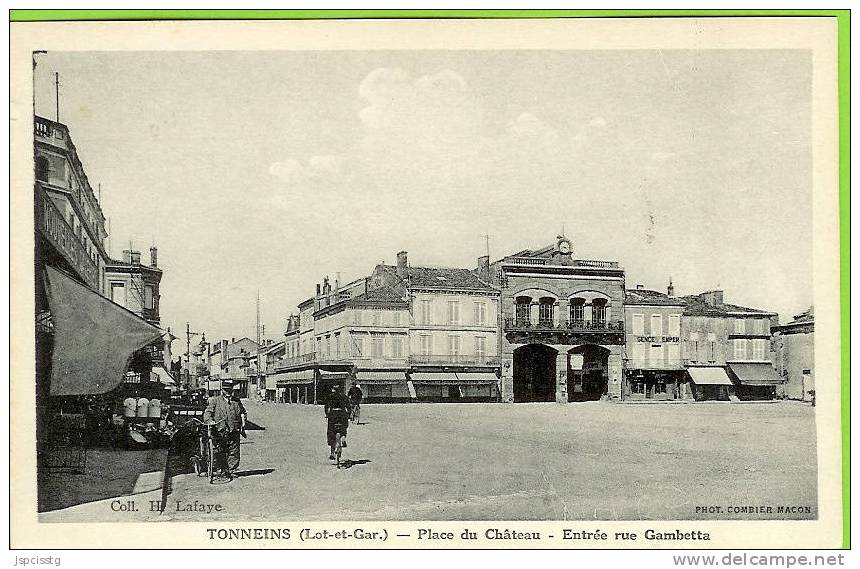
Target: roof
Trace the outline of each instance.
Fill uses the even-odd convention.
[[[793,320],[787,323],[786,325],[792,325],[810,323],[814,323],[814,307],[810,306],[807,310],[800,314],[794,316]]]
[[[706,303],[700,295],[689,295],[680,298],[686,305],[684,312],[685,315],[700,316],[712,316],[723,317],[740,313],[744,313],[752,315],[767,316],[775,315],[774,313],[764,310],[726,303],[723,303],[718,305]]]
[[[630,305],[659,305],[683,307],[687,305],[683,299],[668,296],[667,294],[657,291],[646,289],[630,289],[626,291],[625,304]]]
[[[369,290],[349,300],[349,301],[360,302],[387,303],[407,303],[404,292],[395,286],[385,286],[378,288]]]
[[[408,267],[409,286],[413,288],[422,288],[456,290],[471,290],[485,292],[497,292],[497,290],[488,283],[482,280],[469,269],[457,268],[413,267]]]

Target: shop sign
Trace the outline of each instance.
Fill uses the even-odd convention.
[[[636,336],[636,341],[644,343],[679,343],[680,339],[676,336]]]

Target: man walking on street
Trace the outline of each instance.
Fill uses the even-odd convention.
[[[240,436],[244,433],[247,413],[238,396],[234,396],[234,387],[231,380],[222,380],[221,394],[210,398],[203,418],[205,423],[214,425],[213,434],[216,451],[216,468],[220,468],[228,479],[232,479],[240,461]]]
[[[330,448],[329,460],[335,460],[335,451],[337,443],[337,437],[341,436],[342,446],[346,447],[346,438],[349,420],[349,416],[351,405],[348,397],[344,395],[342,386],[339,384],[332,386],[331,391],[326,400],[324,408],[325,415],[327,419],[327,443]]]

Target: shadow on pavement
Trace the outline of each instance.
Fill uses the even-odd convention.
[[[264,469],[255,469],[235,472],[234,477],[238,478],[245,477],[261,475],[265,475],[274,472],[274,468],[268,468]]]
[[[246,420],[245,429],[249,431],[256,430],[266,430],[266,428],[265,427],[253,422],[254,421]]]
[[[353,467],[353,466],[366,464],[372,461],[368,459],[361,459],[359,460],[344,460],[340,462],[339,468],[346,469]]]

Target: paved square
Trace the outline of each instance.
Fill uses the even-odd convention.
[[[814,408],[797,403],[743,404],[617,404],[598,402],[567,405],[547,404],[436,404],[364,405],[361,425],[351,425],[345,457],[355,463],[339,470],[328,460],[322,407],[248,403],[249,418],[266,430],[250,431],[242,446],[241,477],[228,484],[211,484],[190,474],[176,477],[165,513],[147,512],[158,491],[134,495],[139,512],[114,512],[107,500],[42,514],[42,521],[243,520],[413,520],[686,519],[808,519],[817,516]],[[221,505],[221,512],[176,511],[176,503],[189,506],[195,502]],[[773,512],[729,511],[749,506],[772,506]],[[697,506],[712,508],[711,513],[697,512]],[[778,507],[792,507],[792,511],[778,513]]]

